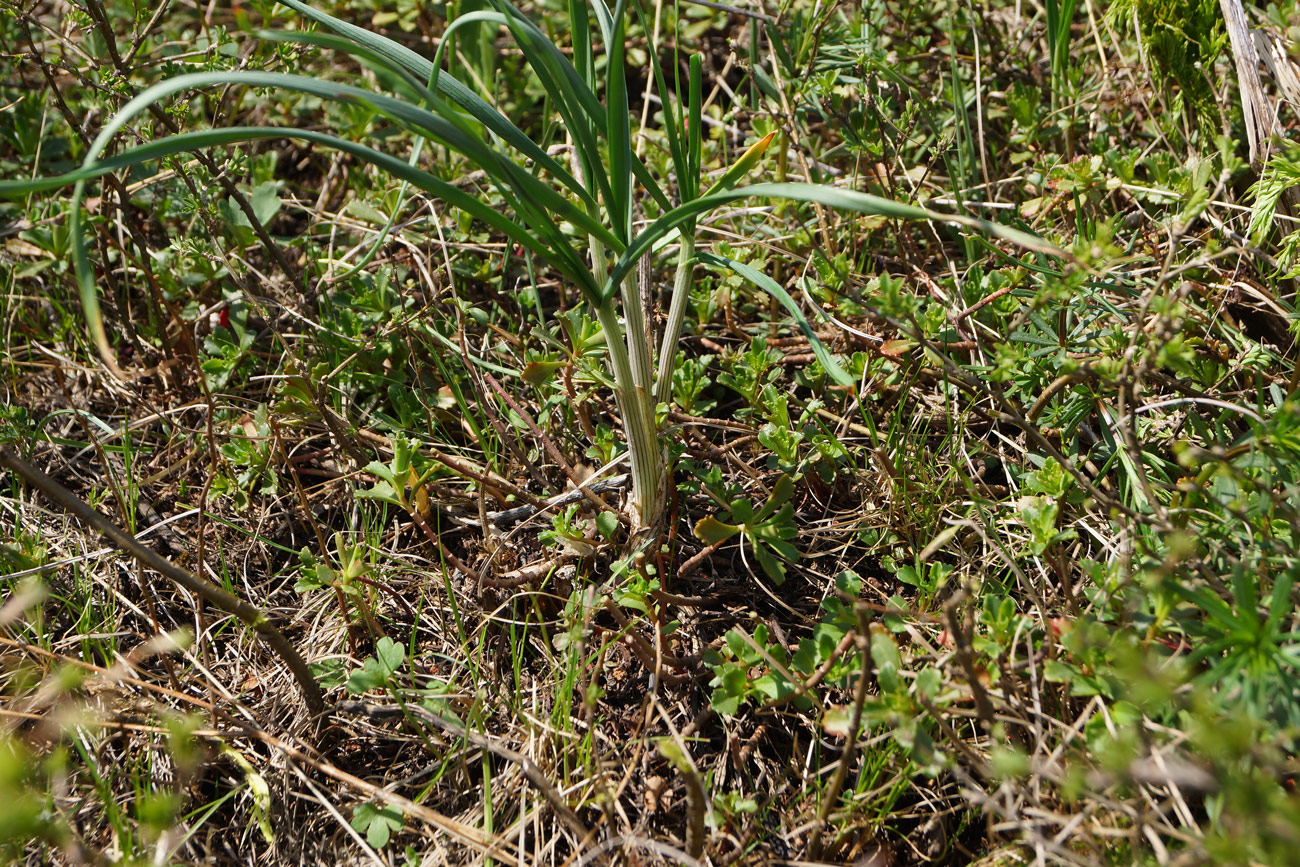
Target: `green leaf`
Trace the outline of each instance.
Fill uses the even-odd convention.
[[[363,667],[352,672],[347,681],[346,688],[350,695],[360,695],[383,686],[386,679],[378,672],[368,667]]]
[[[836,589],[841,593],[855,599],[860,595],[862,582],[860,576],[855,572],[851,570],[844,570],[837,575],[835,579]]]
[[[385,686],[401,666],[404,659],[404,647],[386,636],[376,643],[375,655],[364,660],[362,668],[354,671],[348,679],[347,688],[350,694],[357,695]]]
[[[694,199],[699,195],[699,180],[701,164],[702,143],[702,57],[697,53],[691,56],[689,64],[688,105],[689,116],[687,154],[689,165],[687,174],[689,181],[690,194],[689,198]]]
[[[784,562],[772,554],[766,545],[756,543],[753,547],[755,556],[765,573],[778,585],[783,584],[786,577],[786,568]]]
[[[595,521],[596,527],[601,536],[607,540],[611,540],[617,530],[619,522],[617,517],[613,512],[607,511],[603,511],[596,516]]]
[[[772,278],[745,264],[709,253],[704,252],[697,255],[700,262],[730,269],[772,296],[789,312],[802,333],[806,336],[814,353],[822,367],[837,384],[848,387],[854,386],[856,382],[831,355],[813,329],[792,297]]]
[[[896,691],[902,684],[898,673],[903,665],[897,644],[889,631],[879,624],[873,623],[870,630],[870,643],[872,658],[881,690],[886,693]]]
[[[1036,236],[999,224],[963,215],[942,213],[868,194],[824,185],[801,183],[770,183],[744,186],[685,202],[655,220],[636,237],[611,271],[606,285],[600,294],[606,299],[614,296],[623,280],[635,267],[641,256],[653,248],[656,242],[687,221],[724,205],[750,198],[782,199],[822,204],[836,209],[896,219],[951,223],[1001,238],[1028,249],[1055,256],[1064,256],[1060,249]]]
[[[400,668],[404,659],[405,651],[404,647],[386,636],[377,642],[375,650],[375,657],[387,675],[391,676]]]
[[[696,536],[707,545],[717,545],[731,538],[741,531],[741,527],[724,523],[712,516],[708,516],[696,523],[694,530]]]
[[[792,479],[784,473],[773,487],[772,492],[761,509],[753,518],[754,522],[764,521],[776,511],[779,506],[789,500],[793,493],[794,488]],[[790,518],[794,515],[791,507]]]
[[[631,180],[630,165],[632,161],[630,119],[625,73],[625,45],[624,32],[626,0],[619,0],[614,12],[614,27],[605,46],[607,65],[606,106],[611,194],[606,209],[616,234],[625,245],[630,238],[632,213]]]
[[[1035,555],[1041,555],[1055,540],[1059,509],[1058,501],[1046,496],[1021,496],[1017,502],[1017,509],[1024,524],[1031,531],[1030,548]]]
[[[249,202],[257,220],[264,225],[268,224],[280,210],[282,202],[278,194],[279,183],[274,181],[266,181],[255,187],[249,197]]]
[[[437,77],[437,91],[444,94],[481,124],[549,173],[581,198],[593,201],[586,189],[576,178],[508,119],[453,76],[441,71]],[[399,69],[404,70],[418,81],[430,81],[435,67],[429,60],[401,44],[317,10],[299,0],[284,0],[284,4],[348,39]]]
[[[221,754],[231,759],[241,770],[245,776],[252,805],[253,816],[264,839],[269,844],[273,844],[275,837],[270,820],[271,799],[269,786],[264,778],[241,752],[223,743],[220,747]]]
[[[1077,670],[1072,666],[1058,659],[1048,659],[1044,665],[1044,677],[1048,682],[1059,683],[1068,683],[1078,676]]]
[[[932,699],[940,693],[943,681],[940,671],[932,666],[926,666],[917,676],[914,682],[914,687],[918,693],[924,696],[928,699]]]
[[[706,191],[705,196],[729,190],[734,187],[739,180],[749,173],[762,157],[777,134],[774,130],[763,138],[749,147],[724,174],[721,178],[717,181]]]
[[[404,824],[402,812],[394,806],[379,807],[370,803],[363,803],[354,808],[354,814],[351,824],[353,828],[359,832],[365,832],[368,844],[377,849],[382,849],[389,843],[391,832],[400,831]]]
[[[365,472],[375,475],[389,484],[396,487],[400,484],[398,477],[390,466],[378,461],[372,461],[364,467]]]
[[[371,499],[389,503],[404,510],[408,510],[408,504],[400,493],[387,480],[380,480],[372,487],[368,489],[355,491],[355,496],[360,499]]]

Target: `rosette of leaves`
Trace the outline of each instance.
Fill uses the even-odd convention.
[[[734,537],[740,537],[743,557],[746,543],[765,573],[778,584],[784,583],[786,575],[786,563],[796,561],[799,552],[789,540],[797,536],[793,505],[790,501],[794,490],[793,482],[788,476],[782,475],[765,502],[757,508],[749,499],[739,498],[730,503],[729,523],[714,516],[704,517],[695,527],[695,535],[708,545],[717,546]]]

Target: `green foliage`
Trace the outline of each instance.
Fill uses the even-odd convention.
[[[366,466],[366,471],[377,477],[377,481],[371,488],[357,491],[357,498],[378,500],[395,506],[408,513],[416,511],[424,483],[438,471],[440,466],[422,458],[418,451],[418,442],[399,436],[392,441],[394,455],[389,464],[374,461]]]
[[[402,666],[405,656],[405,648],[390,638],[385,637],[376,642],[374,655],[365,659],[361,668],[353,671],[347,681],[347,689],[350,694],[360,695],[373,690],[390,686],[393,677]]]
[[[0,852],[9,852],[12,858],[29,840],[36,839],[56,844],[64,835],[62,826],[47,809],[47,797],[39,779],[42,764],[21,743],[6,734],[0,741],[0,795],[6,808],[0,811]]]
[[[1277,207],[1287,192],[1300,187],[1300,149],[1292,147],[1288,150],[1271,155],[1261,175],[1251,188],[1250,195],[1253,199],[1248,236],[1253,243],[1260,245],[1273,229]],[[1300,258],[1295,254],[1300,241],[1300,232],[1290,232],[1281,242],[1282,252],[1277,270],[1277,276],[1282,279],[1293,279],[1300,270]]]
[[[217,10],[105,6],[108,34],[79,6],[61,27],[0,15],[0,35],[20,48],[0,96],[1,317],[6,323],[0,438],[165,552],[266,599],[326,691],[404,704],[408,725],[376,717],[316,746],[338,767],[372,756],[367,778],[471,826],[504,864],[537,838],[570,862],[592,857],[537,797],[517,798],[518,761],[482,750],[478,735],[530,757],[603,847],[617,834],[674,847],[697,809],[710,831],[698,861],[1016,860],[1023,851],[1091,863],[1291,863],[1300,815],[1290,782],[1300,710],[1297,546],[1300,440],[1291,336],[1300,237],[1279,214],[1300,173],[1289,150],[1276,155],[1245,200],[1240,143],[1219,136],[1233,87],[1216,3],[1123,2],[1099,31],[1086,4],[786,4],[775,23],[693,5],[328,2],[329,15],[297,1]],[[5,487],[3,704],[30,715],[0,747],[0,849],[8,860],[202,861],[205,821],[221,820],[232,859],[272,859],[319,819],[273,751],[238,727],[179,715],[213,688],[252,726],[289,744],[304,737],[246,632],[213,620],[196,654],[155,664],[136,639],[194,612],[80,535],[14,480]],[[631,455],[642,479],[672,491],[661,527],[623,532],[618,491],[509,526],[490,517],[563,485],[550,449],[603,466]],[[445,833],[389,806],[355,804],[351,826],[381,850],[400,832]],[[565,572],[502,590],[492,581],[554,558],[576,552]],[[109,385],[78,320],[78,285],[97,341],[126,376]],[[1294,2],[1260,8],[1257,21],[1294,32]],[[468,731],[438,739],[414,722],[421,709]],[[1163,94],[1115,71],[1147,65]],[[710,704],[685,733],[677,710]],[[78,183],[85,208],[49,191]],[[705,787],[700,804],[681,798],[683,780]],[[182,130],[169,138],[152,107]]]
[[[1154,63],[1153,74],[1177,109],[1182,109],[1205,136],[1214,136],[1222,127],[1219,105],[1209,73],[1228,45],[1228,37],[1223,24],[1223,13],[1217,0],[1194,0],[1187,2],[1172,0],[1123,0],[1110,6],[1110,14],[1115,22],[1126,24],[1130,21],[1137,27],[1148,56]]]
[[[709,702],[714,710],[725,716],[735,716],[746,702],[781,699],[793,694],[796,687],[788,675],[788,653],[779,643],[771,640],[767,627],[760,625],[754,628],[752,636],[740,629],[732,629],[726,634],[724,649],[707,652],[705,660],[715,674],[709,685],[714,688]],[[755,667],[763,673],[754,675]],[[806,697],[801,703],[808,704]]]
[[[212,488],[215,494],[230,496],[237,510],[247,509],[252,494],[274,494],[278,489],[278,476],[271,466],[275,448],[266,405],[258,405],[252,416],[230,427],[230,437],[221,447],[221,455],[235,471],[233,476],[225,474],[219,475],[213,482]]]
[[[712,515],[702,519],[695,526],[695,535],[708,545],[718,545],[738,535],[742,541],[742,555],[746,541],[766,575],[779,585],[786,579],[786,563],[798,559],[798,549],[788,541],[799,535],[794,520],[794,507],[790,500],[794,492],[794,482],[787,476],[782,475],[765,502],[756,508],[751,500],[740,498],[730,502],[729,524]]]
[[[387,846],[393,833],[402,831],[404,823],[402,812],[398,808],[391,806],[380,806],[368,802],[357,805],[354,809],[351,825],[356,831],[365,833],[367,842],[376,849],[381,849]]]
[[[364,592],[357,581],[369,571],[362,545],[347,545],[341,533],[335,533],[334,540],[338,566],[333,566],[311,554],[307,548],[299,550],[300,575],[294,587],[295,591],[303,594],[322,589],[333,589],[350,596],[359,596]]]

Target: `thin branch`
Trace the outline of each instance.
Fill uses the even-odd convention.
[[[141,565],[154,570],[200,598],[236,616],[260,635],[288,666],[311,712],[315,715],[324,713],[326,709],[323,693],[311,674],[307,664],[285,637],[260,610],[216,585],[177,565],[146,546],[96,511],[88,504],[48,475],[23,461],[4,448],[0,448],[0,465],[10,470],[90,527],[97,531],[116,547],[134,557]]]

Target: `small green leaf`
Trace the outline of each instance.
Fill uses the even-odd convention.
[[[696,523],[694,531],[696,536],[708,545],[717,545],[731,538],[740,532],[742,527],[723,523],[713,516],[708,516]]]
[[[870,642],[873,663],[877,673],[877,680],[882,691],[886,693],[896,691],[901,684],[898,671],[903,665],[897,644],[888,630],[878,624],[872,623]]]
[[[766,574],[778,585],[783,584],[786,577],[786,571],[785,564],[770,552],[766,545],[754,544],[754,551],[756,558]]]
[[[771,494],[760,510],[754,517],[754,522],[764,521],[776,511],[779,506],[787,501],[793,495],[794,487],[792,479],[788,476],[783,474],[774,486]],[[793,511],[791,507],[791,516]]]
[[[400,485],[399,479],[390,466],[381,462],[373,461],[364,468],[365,472],[372,474],[387,482],[391,485],[395,487]]]
[[[270,820],[271,797],[269,787],[265,779],[242,753],[230,746],[222,745],[220,749],[221,753],[233,761],[245,775],[252,804],[252,812],[260,832],[268,844],[273,843],[275,838]]]
[[[376,643],[375,656],[366,658],[361,669],[353,671],[347,682],[347,689],[350,694],[357,695],[385,686],[400,667],[403,661],[405,652],[404,648],[390,638],[383,638]]]
[[[741,701],[741,697],[729,693],[720,688],[714,690],[710,698],[710,706],[720,715],[726,717],[734,716],[738,713]]]
[[[1055,541],[1059,507],[1057,501],[1047,496],[1022,496],[1017,502],[1017,507],[1023,522],[1031,534],[1030,549],[1036,556],[1041,554]]]
[[[254,188],[249,198],[249,202],[258,221],[265,225],[271,221],[280,210],[282,202],[278,194],[279,183],[274,181],[266,181]]]
[[[372,488],[357,491],[355,496],[360,499],[373,499],[389,503],[402,509],[406,510],[408,505],[392,484],[385,480],[379,480]]]
[[[349,694],[354,695],[360,695],[382,686],[386,680],[378,673],[363,667],[352,672],[347,681],[346,687]]]
[[[295,583],[294,588],[295,592],[305,594],[316,590],[325,588],[329,585],[322,582],[316,574],[310,574],[304,572]]]
[[[836,589],[843,595],[856,599],[859,595],[861,591],[861,578],[857,573],[851,570],[846,570],[839,573],[835,579]]]
[[[940,672],[932,666],[926,666],[917,676],[914,682],[916,691],[927,698],[932,699],[939,694],[942,684],[942,678]]]
[[[1073,666],[1058,659],[1048,659],[1044,666],[1044,676],[1047,681],[1055,683],[1069,683],[1079,674]]]
[[[613,512],[605,511],[598,514],[595,519],[595,523],[598,531],[605,540],[611,540],[618,528],[618,518]]]
[[[403,826],[403,816],[400,810],[392,806],[379,807],[369,802],[356,806],[351,824],[355,830],[365,833],[367,841],[373,848],[380,849],[386,846],[393,831],[400,831]]]
[[[522,369],[521,378],[528,383],[536,387],[543,384],[551,379],[555,372],[566,366],[567,362],[555,361],[531,361]]]
[[[375,656],[389,677],[401,667],[405,652],[404,647],[390,638],[385,637],[379,640],[375,649]]]

